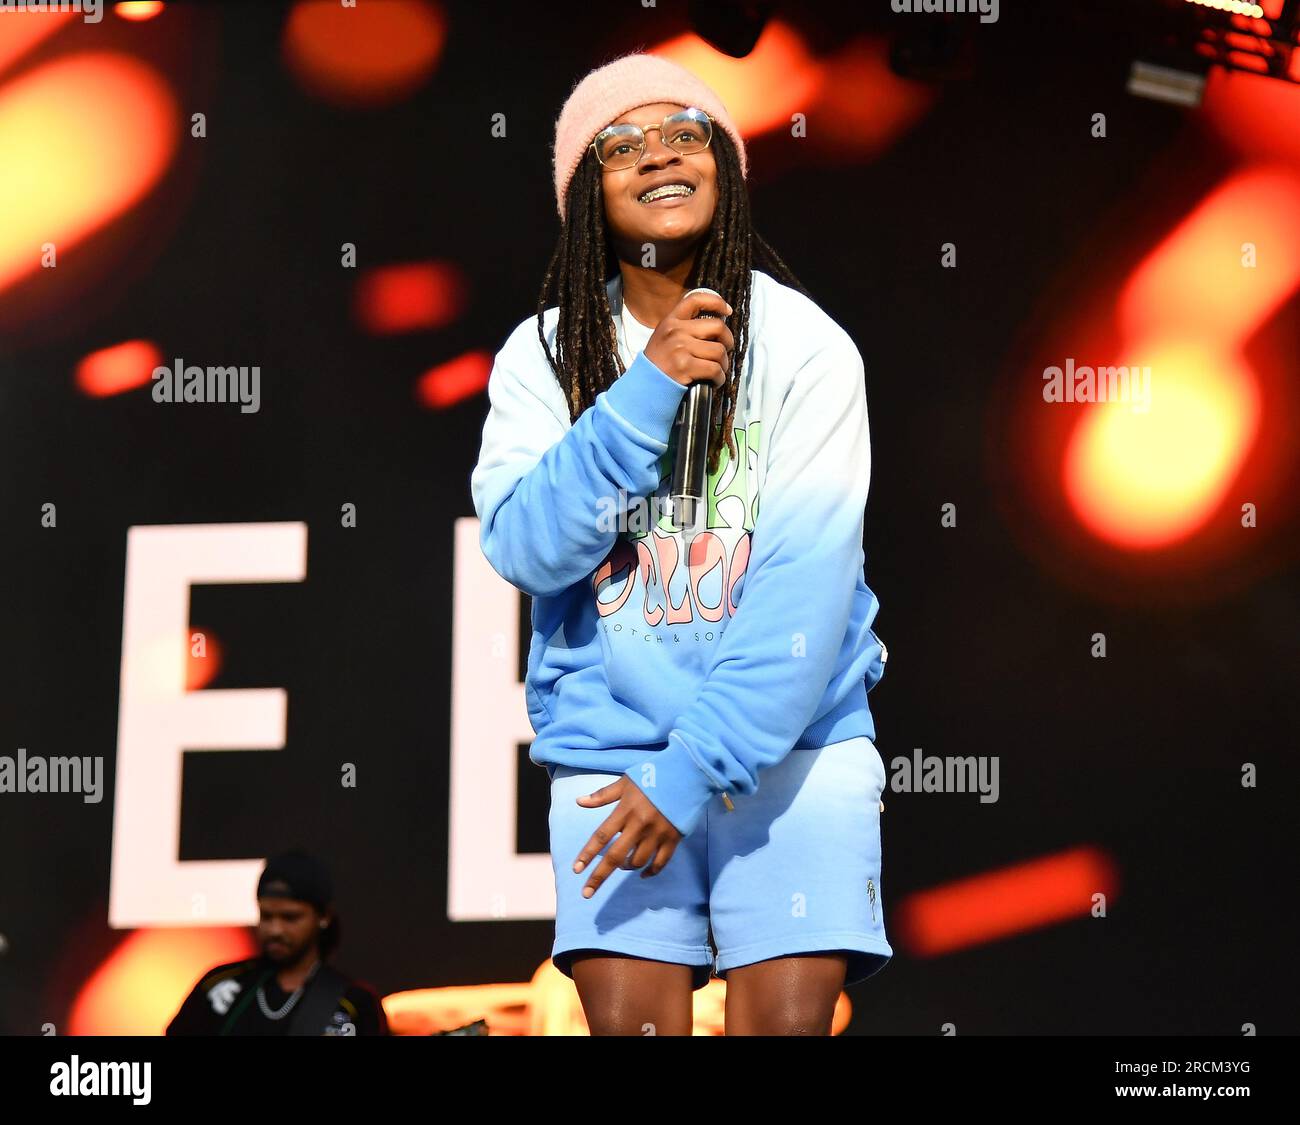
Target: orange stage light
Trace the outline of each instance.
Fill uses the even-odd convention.
[[[127,56],[108,53],[83,53],[44,66],[0,90],[0,151],[5,153],[6,214],[0,229],[0,290],[41,267],[42,246],[50,242],[61,255],[92,233],[137,203],[154,185],[167,166],[177,145],[178,115],[171,91],[153,69]]]
[[[283,49],[288,66],[303,87],[316,96],[343,105],[361,104],[370,105],[386,104],[403,99],[420,87],[431,75],[441,55],[446,36],[445,17],[436,5],[419,0],[396,0],[345,7],[333,0],[299,0],[291,10],[284,30]]]
[[[153,369],[163,364],[163,357],[157,345],[148,340],[131,340],[92,352],[82,359],[76,368],[75,379],[78,390],[91,397],[104,397],[121,393],[151,383]]]
[[[239,960],[256,954],[256,946],[249,932],[238,928],[199,927],[180,929],[142,929],[131,932],[82,987],[71,1009],[67,1031],[73,1035],[161,1035],[187,995],[203,974],[218,964]]]
[[[0,36],[0,74],[15,60],[37,47],[35,46],[77,18],[77,13],[73,11],[30,13],[20,16],[14,13],[4,18],[4,34]]]
[[[493,362],[493,356],[485,351],[472,351],[446,363],[436,366],[421,376],[416,386],[416,398],[422,405],[436,409],[444,409],[483,391],[487,386]]]
[[[114,5],[114,13],[121,18],[133,21],[142,21],[150,19],[160,14],[163,10],[164,6],[161,0],[125,0]]]
[[[871,158],[878,155],[929,111],[938,99],[938,92],[932,85],[896,76],[889,63],[889,40],[881,36],[861,39],[849,44],[836,56],[825,63],[821,100],[817,107],[816,130],[856,159]]]
[[[1249,159],[1287,161],[1293,165],[1300,164],[1300,85],[1267,77],[1230,71],[1214,66],[1209,74],[1202,102],[1205,119],[1226,144]],[[1296,49],[1291,60],[1291,75],[1300,81],[1300,49]]]
[[[1255,168],[1234,175],[1211,192],[1142,262],[1122,289],[1118,301],[1118,325],[1126,337],[1197,339],[1219,350],[1238,349],[1300,287],[1300,179],[1286,169]],[[1247,265],[1248,246],[1255,247],[1254,265]]]
[[[653,54],[665,57],[687,68],[716,91],[739,131],[746,137],[780,127],[790,127],[792,113],[809,110],[822,84],[821,66],[809,56],[802,40],[790,25],[774,20],[764,30],[751,54],[742,60],[722,54],[694,34],[685,34],[652,49]]]
[[[464,311],[466,283],[460,270],[453,263],[417,262],[406,264],[385,266],[363,272],[357,283],[355,307],[357,319],[365,331],[378,335],[433,329],[454,321]]]
[[[930,109],[939,95],[928,85],[896,76],[888,63],[889,42],[885,37],[864,37],[849,43],[836,55],[820,59],[812,58],[799,34],[784,22],[773,21],[763,32],[752,54],[737,60],[719,52],[693,34],[686,34],[656,47],[653,53],[672,59],[697,74],[716,89],[741,133],[748,137],[779,129],[792,130],[796,113],[807,114],[807,144],[823,152],[828,142],[853,160],[869,159],[879,154]]]
[[[1083,847],[963,879],[945,886],[913,894],[896,907],[897,931],[900,944],[917,957],[937,956],[1073,918],[1087,916],[1093,907],[1093,896],[1100,893],[1113,900],[1117,887],[1117,875],[1109,858],[1097,848]]]
[[[1220,504],[1241,467],[1256,435],[1260,416],[1259,392],[1253,374],[1233,358],[1186,341],[1133,348],[1135,355],[1151,367],[1151,400],[1149,409],[1140,413],[1124,402],[1090,406],[1071,434],[1064,457],[1064,485],[1078,517],[1095,533],[1120,546],[1135,549],[1163,547],[1196,531]]]
[[[1125,549],[1164,548],[1197,532],[1223,501],[1249,455],[1259,430],[1262,406],[1258,379],[1242,357],[1250,339],[1300,287],[1300,180],[1287,169],[1263,167],[1235,174],[1215,189],[1142,262],[1121,290],[1115,310],[1122,339],[1111,362],[1150,368],[1150,405],[1140,412],[1127,403],[1092,404],[1081,414],[1062,451],[1062,476],[1067,498],[1081,522],[1092,532]]]

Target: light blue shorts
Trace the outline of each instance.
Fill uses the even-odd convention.
[[[682,840],[659,875],[643,879],[639,870],[616,869],[588,900],[580,893],[606,853],[590,861],[580,874],[571,870],[578,853],[617,805],[583,808],[574,800],[616,780],[620,775],[557,765],[551,784],[550,843],[557,901],[553,963],[571,979],[571,953],[586,948],[694,966],[692,989],[705,987],[713,973],[725,978],[729,969],[781,956],[836,949],[848,955],[846,985],[862,981],[882,969],[894,955],[885,935],[881,874],[880,802],[886,782],[884,762],[870,739],[859,737],[817,748],[792,750],[780,763],[759,773],[756,793],[732,797],[735,811],[728,811],[720,794],[711,799],[696,829]]]

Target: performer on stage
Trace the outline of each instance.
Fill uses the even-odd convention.
[[[329,872],[317,859],[296,851],[270,858],[258,883],[257,894],[261,917],[258,927],[260,957],[216,966],[197,983],[166,1030],[168,1036],[199,1035],[271,1036],[276,1035],[385,1035],[389,1033],[380,997],[365,984],[353,981],[324,963],[339,942],[338,920],[330,905],[332,894]]]
[[[534,600],[525,698],[536,737],[529,756],[551,774],[550,844],[558,896],[553,963],[575,981],[592,1034],[690,1034],[692,994],[716,972],[726,980],[728,1034],[828,1034],[839,990],[880,970],[893,954],[884,932],[879,815],[886,776],[866,695],[883,674],[884,649],[871,628],[879,604],[864,579],[863,533],[871,459],[863,361],[851,337],[818,306],[750,222],[745,143],[714,90],[666,58],[634,53],[595,70],[575,86],[557,121],[553,156],[560,239],[545,276],[536,315],[521,322],[498,352],[489,382],[490,410],[471,484],[485,555],[499,574]],[[674,422],[689,387],[699,381],[714,389],[705,504],[687,527],[667,502],[676,449]],[[823,235],[816,213],[791,216],[810,239]]]

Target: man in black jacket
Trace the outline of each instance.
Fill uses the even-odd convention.
[[[256,889],[261,917],[257,929],[261,956],[214,967],[197,983],[166,1030],[166,1035],[388,1035],[387,1021],[378,995],[365,984],[352,980],[325,964],[339,937],[337,917],[331,908],[332,890],[329,873],[319,861],[297,850],[269,859]]]

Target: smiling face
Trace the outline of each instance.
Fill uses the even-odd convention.
[[[635,124],[642,127],[657,126],[646,132],[646,148],[638,163],[630,168],[611,171],[602,169],[601,179],[606,225],[613,243],[622,258],[640,259],[642,245],[652,242],[658,248],[691,248],[706,234],[712,222],[717,200],[716,164],[711,147],[691,154],[681,154],[664,143],[659,127],[667,115],[688,108],[677,103],[654,103],[634,108],[609,124]],[[671,194],[646,202],[642,198],[646,192],[676,184],[685,185],[690,194]]]

